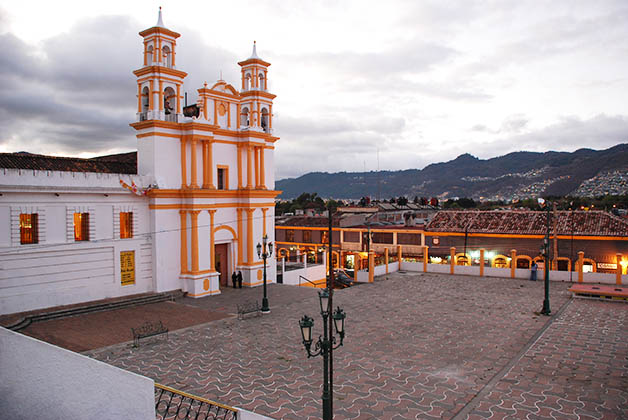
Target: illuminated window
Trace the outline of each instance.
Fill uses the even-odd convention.
[[[133,218],[133,212],[120,212],[120,238],[122,239],[129,238],[133,238],[132,222]]]
[[[328,232],[323,232],[322,235],[321,243],[324,244],[328,243]]]
[[[307,230],[305,231],[303,231],[303,242],[311,243],[311,231]]]
[[[228,189],[228,167],[221,167],[219,166],[217,170],[217,189],[221,190],[225,190]]]
[[[294,230],[286,230],[286,242],[294,242]]]
[[[89,213],[74,213],[74,235],[75,241],[89,241]]]
[[[20,214],[20,244],[38,244],[38,214],[34,214]]]

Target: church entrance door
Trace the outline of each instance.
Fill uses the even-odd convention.
[[[230,274],[228,254],[228,244],[219,244],[215,246],[215,270],[220,273],[219,281],[221,286],[225,287],[229,287]]]

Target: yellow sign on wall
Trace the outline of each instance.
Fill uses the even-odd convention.
[[[121,283],[122,286],[135,284],[135,251],[121,251],[120,254]]]

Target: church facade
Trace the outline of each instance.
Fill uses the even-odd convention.
[[[19,154],[4,154],[0,158],[1,177],[0,186],[0,313],[10,313],[132,294],[181,290],[194,297],[218,294],[228,283],[233,272],[242,272],[244,286],[253,287],[263,283],[263,262],[256,249],[258,243],[274,242],[274,200],[278,192],[274,190],[274,147],[278,138],[273,135],[272,107],[275,96],[268,91],[269,63],[258,57],[255,43],[250,57],[238,63],[241,69],[240,90],[222,80],[198,88],[198,102],[184,108],[182,98],[183,86],[187,73],[177,68],[177,42],[180,35],[164,26],[160,10],[157,25],[140,32],[143,43],[142,66],[133,72],[137,80],[137,114],[132,126],[137,136],[136,166],[128,154],[90,159],[59,158]],[[274,252],[267,264],[267,282],[276,281]]]

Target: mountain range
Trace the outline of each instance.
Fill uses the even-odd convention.
[[[515,152],[489,159],[480,159],[467,153],[447,162],[431,164],[422,169],[411,169],[395,171],[347,172],[332,173],[314,172],[295,178],[281,179],[276,182],[276,189],[284,191],[278,198],[285,199],[294,198],[305,192],[310,193],[316,192],[320,197],[342,199],[358,199],[365,196],[384,199],[402,196],[437,197],[444,198],[465,197],[488,200],[507,200],[545,195],[598,195],[602,192],[624,194],[628,192],[628,142],[604,150],[580,149],[574,152]]]

